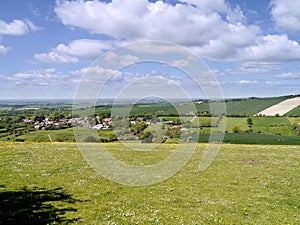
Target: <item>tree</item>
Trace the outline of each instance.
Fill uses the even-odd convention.
[[[251,128],[253,124],[253,120],[250,118],[247,119],[247,123],[249,127],[250,128]]]
[[[43,114],[39,114],[34,117],[34,121],[43,122],[41,121],[45,120],[45,115]]]

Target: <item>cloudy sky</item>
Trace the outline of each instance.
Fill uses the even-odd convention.
[[[130,1],[126,0],[93,0],[89,1],[79,0],[68,1],[64,0],[30,0],[26,1],[10,0],[1,0],[0,7],[0,99],[57,98],[73,98],[81,79],[89,67],[98,57],[112,49],[124,44],[147,40],[167,41],[183,47],[203,60],[214,73],[225,97],[274,96],[300,93],[300,0],[189,0],[167,0],[163,1],[149,0]],[[111,82],[125,85],[144,76],[155,76],[173,78],[175,83],[188,85],[176,69],[149,63],[147,66],[130,67],[120,72]],[[114,55],[111,59],[123,60],[124,64],[133,63],[139,60],[134,55],[118,56]],[[177,60],[183,67],[186,61]]]

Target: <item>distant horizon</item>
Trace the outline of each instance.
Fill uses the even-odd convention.
[[[34,101],[32,102],[45,101],[68,101],[73,103],[74,102],[74,98],[44,98],[20,99],[8,99],[0,98],[0,102],[11,101],[24,102],[29,101],[27,102]],[[300,97],[300,93],[298,94],[289,94],[285,95],[269,96],[256,96],[236,97],[231,97],[220,99],[221,100],[243,99],[256,98],[271,98],[290,97]],[[194,101],[199,100],[214,100],[216,99],[202,98],[192,98],[188,99],[184,98],[173,98],[169,100],[179,100],[177,101],[184,100],[190,100]],[[97,101],[115,101],[116,99],[114,98],[99,98],[101,99],[97,99]],[[139,100],[141,99],[133,98],[130,98],[126,99],[117,99],[117,100],[121,101],[134,100]],[[93,99],[84,99],[84,101],[96,101]],[[161,99],[162,102],[168,100]],[[159,99],[161,98],[156,98]]]

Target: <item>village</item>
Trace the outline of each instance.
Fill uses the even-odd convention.
[[[22,124],[29,124],[33,125],[35,129],[43,130],[52,129],[61,129],[76,126],[81,126],[96,130],[109,130],[113,129],[113,120],[111,117],[100,119],[100,116],[95,116],[95,119],[90,119],[92,118],[85,116],[74,118],[64,118],[55,120],[47,117],[43,119],[39,120],[33,119],[23,119]],[[137,125],[142,123],[147,126],[152,125],[162,125],[160,126],[166,125],[176,129],[183,130],[188,130],[185,127],[177,122],[170,120],[164,121],[160,121],[160,119],[150,120],[151,119],[146,119],[141,118],[133,120],[129,118],[129,126]],[[120,121],[120,118],[115,119]]]

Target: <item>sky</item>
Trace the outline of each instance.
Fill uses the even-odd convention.
[[[183,68],[189,64],[185,59],[179,59],[170,67],[159,62],[143,63],[138,64],[140,58],[132,52],[121,55],[115,54],[114,49],[132,43],[152,40],[172,43],[196,56],[211,70],[218,87],[225,98],[278,96],[300,94],[300,0],[289,1],[285,0],[169,0],[162,1],[150,0],[131,1],[127,0],[93,0],[89,1],[79,0],[68,1],[64,0],[30,0],[26,1],[8,0],[1,0],[0,7],[0,99],[74,98],[79,87],[89,68],[101,59],[119,60],[124,67],[106,84],[107,92],[104,97],[113,97],[115,93],[134,81],[140,86],[139,80],[149,76],[167,79],[182,87],[193,98],[202,98],[203,90],[199,90],[178,67]],[[152,80],[147,84],[158,87],[159,80]]]

